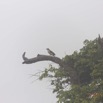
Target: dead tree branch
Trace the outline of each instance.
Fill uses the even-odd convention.
[[[52,56],[46,55],[42,55],[38,54],[37,57],[32,58],[28,59],[29,58],[25,57],[26,52],[24,52],[22,56],[23,60],[24,60],[23,64],[30,64],[35,63],[41,61],[51,61],[60,65],[60,66],[64,65],[62,63],[62,60],[60,58]]]
[[[42,61],[51,61],[57,64],[60,64],[58,65],[64,69],[64,70],[68,71],[69,75],[71,79],[71,84],[79,84],[79,79],[77,78],[79,78],[75,70],[69,66],[69,65],[64,63],[63,60],[57,57],[48,55],[44,55],[38,54],[36,57],[32,58],[28,59],[30,58],[25,57],[26,52],[24,52],[22,56],[22,57],[24,61],[23,60],[22,64],[30,64]]]

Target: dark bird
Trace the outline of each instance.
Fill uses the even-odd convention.
[[[48,48],[46,49],[48,53],[52,56],[55,56],[55,53]]]

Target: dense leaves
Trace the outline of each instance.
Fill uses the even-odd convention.
[[[71,55],[67,55],[62,59],[65,65],[66,64],[67,64],[77,72],[79,80],[80,83],[77,85],[72,85],[70,81],[71,78],[70,78],[68,70],[61,67],[56,68],[51,65],[47,68],[49,69],[46,68],[44,72],[40,75],[39,79],[41,80],[45,78],[50,78],[51,82],[51,84],[53,87],[53,93],[57,93],[58,103],[103,103],[103,40],[100,36],[94,40],[86,40],[85,39],[83,48],[80,49],[80,51],[73,51],[75,52]]]

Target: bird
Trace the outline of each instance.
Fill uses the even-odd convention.
[[[48,53],[52,56],[55,56],[55,53],[48,48],[46,49]]]

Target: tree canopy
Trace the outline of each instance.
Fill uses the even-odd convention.
[[[45,78],[49,78],[52,86],[53,86],[53,93],[55,93],[58,95],[56,96],[58,100],[56,101],[59,103],[103,103],[103,38],[100,37],[100,34],[99,37],[93,40],[85,40],[84,42],[84,46],[78,51],[74,51],[73,54],[69,55],[67,55],[61,59],[60,58],[46,55],[37,55],[37,57],[29,59],[25,57],[25,53],[24,52],[23,57],[24,61],[23,64],[29,64],[45,60],[49,60],[58,64],[59,64],[58,68],[54,67],[51,65],[42,72],[39,76],[39,80],[41,80]]]

